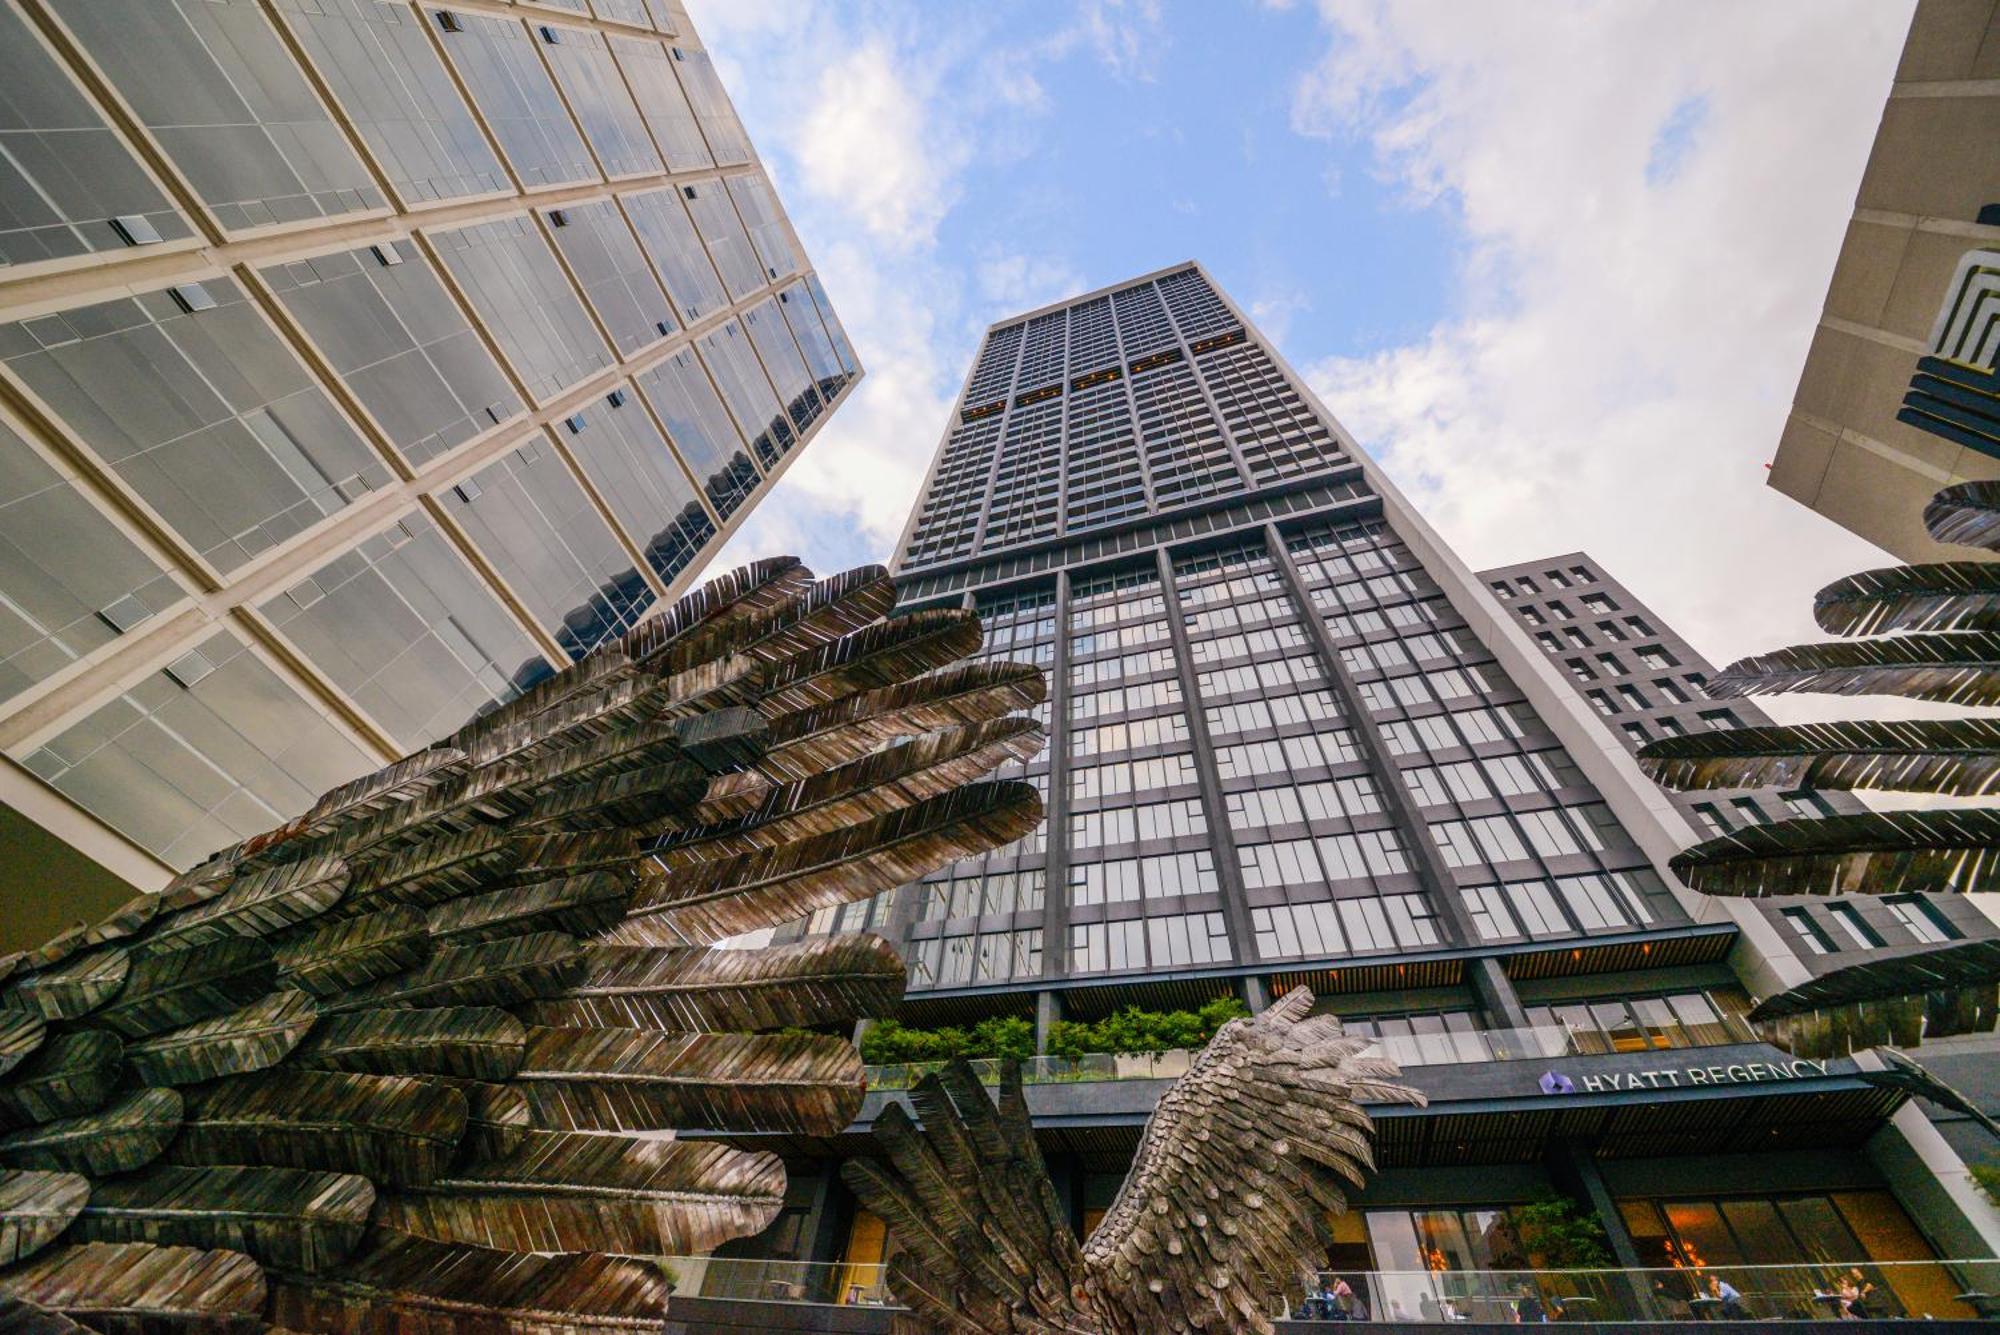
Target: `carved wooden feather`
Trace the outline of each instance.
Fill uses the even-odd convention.
[[[520,1012],[534,1024],[561,1027],[618,1027],[697,1032],[749,1031],[846,1024],[862,1018],[892,1016],[905,988],[906,972],[900,956],[889,943],[873,935],[853,934],[810,939],[756,950],[595,945],[586,950],[588,974],[563,997],[529,1003]]]
[[[673,1129],[772,1131],[828,1136],[846,1128],[859,1110],[865,1087],[858,1052],[844,1040],[808,1035],[674,1034],[639,1029],[531,1027],[526,1058],[514,1081],[527,1096],[535,1125],[543,1129],[616,1132]]]
[[[275,985],[278,967],[269,945],[256,937],[229,937],[206,945],[162,952],[138,952],[126,982],[113,1001],[90,1015],[90,1024],[111,1030],[127,1038],[139,1038],[179,1028],[229,1012],[264,997]]]
[[[1642,769],[1659,784],[1676,789],[1764,787],[1925,792],[1978,797],[2000,789],[2000,720],[1970,719],[1833,722],[1707,731],[1653,741],[1637,754]]]
[[[505,1006],[561,993],[581,977],[583,968],[581,947],[575,938],[556,932],[539,932],[440,950],[420,969],[358,989],[326,1004],[328,1013],[408,1007]]]
[[[314,1026],[320,1013],[318,1003],[300,991],[271,992],[230,1013],[126,1045],[125,1056],[129,1068],[141,1081],[158,1086],[185,1085],[234,1073],[260,1071],[283,1060]]]
[[[1955,484],[1936,493],[1926,507],[1923,517],[1927,531],[1938,542],[2000,551],[2000,482],[1975,481]]]
[[[1673,871],[1695,889],[1708,894],[1748,897],[1974,891],[1994,883],[2000,872],[2000,808],[1864,813],[1748,826],[1686,849],[1669,862]]]
[[[521,1252],[601,1251],[630,1255],[691,1255],[705,1253],[726,1240],[763,1231],[783,1206],[785,1173],[776,1156],[739,1151],[716,1143],[624,1136],[533,1132],[511,1153],[435,1181],[426,1188],[387,1196],[378,1209],[377,1224],[440,1242],[471,1244]]]
[[[92,1191],[91,1179],[75,1172],[0,1169],[0,1265],[7,1265],[35,1254],[65,1231],[82,1210]]]
[[[0,1163],[11,1167],[73,1172],[93,1176],[134,1171],[157,1159],[181,1127],[184,1107],[182,1095],[174,1089],[143,1089],[98,1112],[44,1123],[0,1137]]]
[[[518,1070],[525,1052],[526,1027],[505,1011],[495,1007],[471,1006],[357,1010],[324,1018],[293,1056],[299,1066],[377,1074],[439,1075],[485,1080],[505,1080]]]
[[[122,945],[112,944],[69,956],[44,968],[22,973],[9,986],[5,994],[5,1007],[26,1011],[51,1021],[76,1018],[93,1012],[117,995],[128,979],[131,965],[129,951]]]
[[[139,1173],[100,1181],[69,1230],[70,1240],[90,1242],[144,1242],[241,1251],[263,1264],[312,1274],[338,1262],[355,1249],[367,1227],[376,1192],[367,1178],[347,1174],[242,1166],[193,1167],[156,1165]]]
[[[238,938],[262,938],[319,916],[339,901],[349,881],[349,866],[336,855],[324,854],[239,874],[224,893],[202,903],[159,918],[143,939],[148,951],[155,953],[182,949]]]
[[[428,959],[434,947],[425,915],[412,907],[392,906],[362,916],[311,925],[300,934],[289,934],[277,952],[279,984],[321,998],[333,998],[362,985],[418,967]]]
[[[1967,561],[1927,565],[1890,567],[1849,576],[1828,585],[1815,596],[1814,615],[1822,629],[1841,635],[1868,635],[1894,631],[2000,630],[2000,564],[1989,561]]]
[[[220,1081],[190,1094],[182,1130],[168,1149],[167,1162],[185,1165],[250,1165],[321,1170],[362,1175],[378,1183],[421,1186],[449,1168],[465,1129],[468,1113],[464,1096],[450,1086],[415,1078],[287,1069]]]
[[[439,947],[452,947],[538,932],[558,932],[580,937],[592,936],[622,919],[636,887],[636,873],[629,867],[613,871],[598,871],[564,879],[554,879],[467,896],[430,910],[426,924],[429,939]]]
[[[1915,1047],[1926,1039],[1992,1031],[2000,1020],[2000,941],[1983,940],[1883,953],[1827,973],[1764,1000],[1750,1012],[1750,1019],[1769,1040],[1801,1057],[1839,1056],[1875,1046]]]
[[[1717,698],[1805,691],[1847,695],[1887,694],[1971,706],[2000,704],[2000,632],[1970,631],[1905,635],[1873,640],[1795,646],[1733,662],[1710,680],[1703,689]]]
[[[980,643],[980,622],[974,613],[950,608],[906,614],[871,626],[776,666],[760,708],[769,717],[822,704],[856,692],[897,684],[976,652]]]
[[[782,715],[771,720],[768,750],[758,768],[781,782],[806,777],[854,760],[897,738],[949,727],[980,723],[1012,713],[1029,711],[1046,699],[1046,676],[1031,664],[1003,662],[950,667],[897,685],[848,696],[828,704]]]
[[[40,1015],[20,1010],[0,1009],[0,1076],[4,1076],[37,1050],[47,1038],[47,1025]]]
[[[0,1085],[0,1130],[43,1123],[88,1113],[103,1105],[115,1088],[123,1068],[123,1042],[113,1033],[95,1030],[75,1030],[52,1037]]]
[[[262,1267],[241,1252],[139,1243],[86,1243],[50,1248],[22,1266],[0,1274],[0,1293],[90,1324],[93,1329],[118,1332],[197,1331],[250,1335],[259,1330],[268,1297]]]

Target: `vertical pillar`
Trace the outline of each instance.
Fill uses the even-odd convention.
[[[1062,977],[1068,974],[1068,942],[1069,920],[1068,885],[1070,690],[1070,579],[1067,571],[1058,571],[1055,577],[1055,637],[1049,696],[1050,703],[1048,792],[1045,807],[1043,977]]]
[[[1049,1050],[1050,1035],[1054,1023],[1063,1018],[1062,994],[1054,991],[1044,991],[1037,994],[1036,1003],[1035,1034],[1037,1055],[1046,1055]]]
[[[1591,1143],[1571,1137],[1556,1137],[1545,1148],[1545,1165],[1556,1188],[1595,1216],[1605,1234],[1616,1266],[1627,1274],[1614,1281],[1614,1291],[1599,1296],[1614,1297],[1626,1304],[1631,1320],[1652,1320],[1660,1318],[1646,1274],[1644,1261],[1602,1177]],[[1600,1319],[1614,1317],[1615,1312],[1594,1313]]]
[[[1530,1027],[1530,1022],[1509,978],[1496,957],[1486,956],[1469,961],[1466,970],[1467,980],[1489,1027],[1500,1029],[1524,1029]]]
[[[1242,1000],[1253,1015],[1260,1013],[1269,1007],[1271,1000],[1268,988],[1263,977],[1255,975],[1245,975],[1239,979]]]

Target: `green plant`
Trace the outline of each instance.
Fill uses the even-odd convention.
[[[940,1062],[956,1057],[1029,1059],[1035,1052],[1033,1023],[1022,1017],[990,1017],[967,1029],[955,1026],[926,1029],[906,1027],[893,1020],[882,1020],[870,1026],[861,1038],[860,1051],[865,1062],[876,1065]]]
[[[1173,1049],[1202,1047],[1227,1021],[1249,1015],[1247,1007],[1235,997],[1221,997],[1204,1005],[1199,1011],[1152,1011],[1130,1006],[1094,1022],[1058,1021],[1050,1028],[1049,1049],[1052,1054],[1072,1059],[1090,1053],[1155,1053]]]
[[[1511,1208],[1510,1217],[1523,1249],[1538,1268],[1600,1268],[1612,1265],[1609,1240],[1599,1219],[1583,1212],[1572,1198],[1545,1191],[1525,1204]]]

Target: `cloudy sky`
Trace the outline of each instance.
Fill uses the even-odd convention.
[[[1476,568],[1587,549],[1718,661],[1813,635],[1809,594],[1835,575],[1888,562],[1888,557],[1763,485],[1910,17],[1906,0],[1609,0],[1598,4],[1440,0],[693,0],[689,5],[869,372],[862,386],[753,517],[723,561],[787,550],[826,570],[889,556],[984,326],[1026,308],[1188,258],[1200,258],[1312,382],[1335,413]]]

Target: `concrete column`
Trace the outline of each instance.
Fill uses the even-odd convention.
[[[1915,1102],[1907,1102],[1866,1144],[1868,1156],[1883,1174],[1897,1200],[1947,1257],[1986,1258],[2000,1256],[2000,1212],[1979,1190],[1965,1164]]]
[[[1049,1050],[1050,1035],[1054,1023],[1063,1018],[1062,994],[1052,991],[1044,991],[1036,995],[1035,1037],[1037,1054],[1046,1055]]]
[[[1262,976],[1246,975],[1238,979],[1243,1001],[1253,1015],[1260,1013],[1269,1007],[1271,1000],[1268,987]]]
[[[1530,1022],[1509,978],[1497,957],[1485,956],[1466,962],[1466,978],[1490,1028],[1509,1029],[1528,1028]]]

